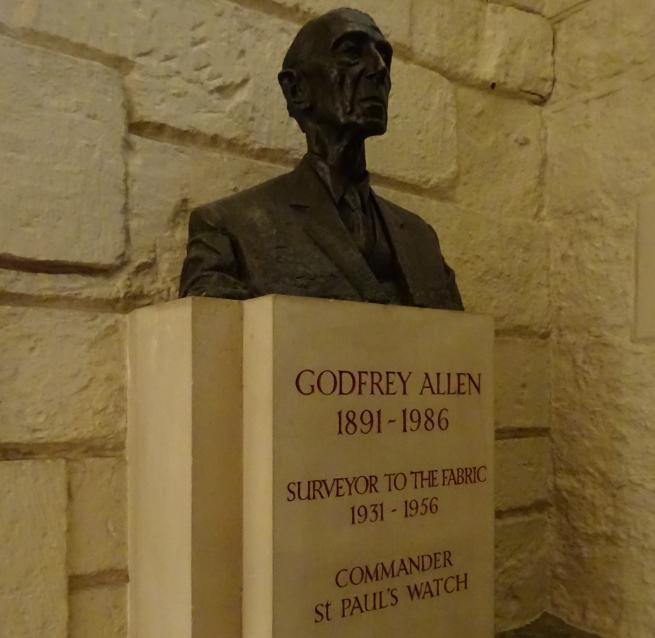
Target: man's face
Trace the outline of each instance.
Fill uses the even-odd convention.
[[[316,123],[354,129],[364,137],[384,134],[387,128],[388,100],[391,86],[390,73],[393,50],[373,21],[363,14],[349,12],[331,17],[320,41],[316,42],[313,54],[307,64],[305,78],[310,88],[312,107],[312,118]]]

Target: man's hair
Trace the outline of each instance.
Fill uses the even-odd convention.
[[[329,22],[336,18],[350,19],[363,17],[375,25],[371,16],[359,10],[348,8],[338,8],[330,11],[304,24],[296,35],[285,56],[282,67],[283,70],[300,70],[304,62],[311,57],[317,43],[323,43],[330,35]]]

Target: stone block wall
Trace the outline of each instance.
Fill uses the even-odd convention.
[[[9,560],[0,574],[1,638],[125,638],[125,592],[129,577],[125,544],[125,313],[137,307],[175,298],[190,209],[288,170],[303,153],[303,138],[288,116],[275,78],[284,53],[300,23],[318,12],[344,4],[339,0],[3,0],[0,4],[0,147],[3,158],[0,185],[0,534]],[[562,0],[392,0],[352,0],[349,4],[372,12],[395,46],[390,132],[369,145],[369,165],[378,192],[418,213],[438,229],[444,253],[457,272],[467,310],[494,315],[497,329],[497,628],[515,627],[539,615],[547,607],[549,584],[547,517],[551,507],[549,363],[551,239],[544,201],[546,142],[543,111],[554,84],[552,15],[562,12]]]
[[[591,0],[577,3],[556,22],[556,85],[546,112],[548,164],[546,194],[546,219],[551,230],[552,374],[552,440],[554,463],[552,610],[573,624],[612,638],[644,638],[655,635],[655,578],[651,569],[655,561],[655,336],[652,300],[655,278],[655,161],[655,4],[650,0]]]

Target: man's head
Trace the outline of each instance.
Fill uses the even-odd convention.
[[[386,132],[388,100],[391,85],[390,70],[393,51],[372,18],[366,14],[352,9],[337,9],[311,21],[301,28],[288,51],[278,78],[286,98],[289,112],[306,133],[309,124],[337,129],[346,129],[363,138]]]

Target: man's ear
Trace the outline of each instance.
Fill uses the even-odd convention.
[[[292,69],[284,69],[278,75],[278,80],[286,99],[289,110],[297,112],[308,110],[311,104],[309,88],[304,78],[300,72]]]

